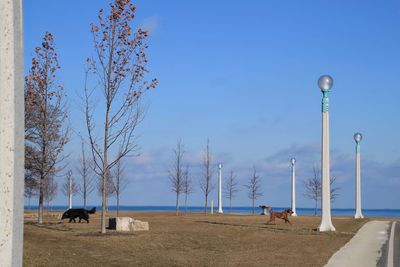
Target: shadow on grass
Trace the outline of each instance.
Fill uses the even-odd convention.
[[[228,223],[212,221],[204,220],[193,221],[196,223],[202,223],[216,225],[228,226],[237,227],[243,227],[253,229],[260,229],[272,232],[276,232],[287,233],[292,232],[293,234],[304,235],[319,235],[323,234],[346,235],[354,235],[353,233],[339,232],[320,232],[319,233],[318,228],[293,228],[291,225],[289,228],[279,227],[281,226],[272,224],[254,225],[240,224]]]
[[[67,232],[72,230],[73,229],[67,226],[62,222],[44,222],[41,224],[40,224],[37,222],[26,222],[23,224],[28,225],[30,225],[36,227],[46,229],[57,231]]]
[[[295,231],[295,229],[285,228],[281,228],[276,225],[270,225],[266,224],[262,225],[255,225],[239,224],[227,223],[211,221],[205,221],[201,220],[203,221],[195,221],[193,222],[200,223],[204,223],[217,225],[221,225],[239,227],[253,228],[260,229],[276,231],[287,232]]]
[[[105,233],[98,232],[94,232],[80,233],[75,236],[92,237],[102,237],[119,236],[135,236],[136,234],[137,233],[129,232],[123,232],[109,231]]]

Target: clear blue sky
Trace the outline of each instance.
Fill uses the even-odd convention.
[[[396,1],[227,1],[169,1],[144,0],[136,2],[138,6],[135,27],[143,27],[150,30],[149,49],[151,76],[159,78],[159,86],[144,97],[148,107],[146,118],[138,129],[141,157],[126,160],[128,165],[127,175],[131,182],[122,195],[122,205],[174,205],[174,195],[170,190],[167,172],[172,162],[172,149],[181,137],[187,151],[186,160],[190,165],[195,191],[189,198],[189,205],[203,205],[203,198],[199,186],[201,155],[209,136],[214,163],[221,161],[224,165],[224,177],[231,168],[238,174],[241,191],[232,204],[239,206],[251,205],[243,186],[247,181],[253,165],[258,168],[262,181],[263,196],[256,202],[283,207],[290,206],[290,174],[289,159],[293,156],[297,158],[297,202],[299,207],[313,207],[313,202],[303,197],[302,181],[312,176],[312,168],[320,163],[321,107],[321,94],[316,83],[321,74],[330,74],[335,80],[330,96],[331,136],[331,174],[337,178],[337,186],[341,187],[340,196],[332,207],[354,208],[354,132],[359,131],[365,136],[361,144],[362,170],[362,195],[364,208],[400,208],[400,105],[400,3]],[[77,132],[85,132],[78,96],[82,94],[84,58],[93,54],[89,24],[96,21],[97,12],[109,2],[96,0],[74,1],[29,0],[24,2],[25,48],[25,69],[29,68],[35,45],[39,45],[46,30],[54,34],[61,65],[59,80],[67,90],[73,129]],[[71,152],[70,167],[75,168],[79,143],[76,135],[66,149]],[[60,193],[54,204],[67,204],[66,198]],[[94,192],[88,203],[99,204],[99,197]],[[217,201],[217,190],[209,197]],[[81,199],[77,198],[74,203],[81,204]]]

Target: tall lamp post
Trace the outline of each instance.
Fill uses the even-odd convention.
[[[353,136],[356,143],[356,211],[354,217],[356,219],[364,218],[362,214],[361,205],[361,186],[360,167],[360,143],[362,139],[362,134],[357,132]]]
[[[290,161],[291,165],[292,177],[292,199],[291,208],[293,212],[291,216],[297,216],[296,209],[296,200],[295,183],[295,166],[296,160],[295,158],[291,158]]]
[[[219,172],[218,179],[218,213],[223,213],[222,206],[222,165],[220,162],[218,165]]]
[[[322,142],[321,165],[322,189],[321,205],[322,209],[321,223],[318,227],[319,231],[335,231],[335,227],[333,225],[331,220],[330,179],[330,168],[329,145],[329,98],[328,94],[330,90],[333,85],[333,80],[331,76],[327,75],[322,75],[318,81],[318,85],[321,90],[323,94],[322,103]]]

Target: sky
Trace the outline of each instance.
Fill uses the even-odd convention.
[[[361,151],[362,207],[372,209],[387,208],[400,209],[400,109],[399,103],[400,65],[400,1],[267,1],[262,0],[242,1],[194,1],[174,0],[170,1],[140,0],[135,2],[138,7],[133,27],[147,29],[150,34],[148,41],[149,78],[157,77],[159,86],[145,94],[144,101],[147,108],[145,119],[137,129],[137,141],[140,147],[140,156],[126,159],[126,177],[130,182],[121,195],[121,205],[175,205],[175,196],[171,189],[168,173],[173,161],[173,149],[180,138],[185,146],[185,163],[189,165],[194,189],[188,200],[188,205],[203,206],[204,197],[199,186],[202,170],[202,156],[209,137],[214,168],[213,183],[217,181],[217,163],[223,163],[223,180],[232,169],[237,174],[240,191],[233,201],[233,206],[251,206],[245,186],[255,166],[260,176],[263,196],[256,201],[257,205],[266,204],[276,207],[290,207],[291,195],[291,171],[289,161],[292,156],[296,158],[297,207],[313,207],[313,201],[305,198],[303,182],[313,176],[313,167],[320,168],[321,138],[321,93],[317,85],[318,77],[326,73],[333,77],[334,84],[330,94],[330,120],[331,176],[335,176],[340,195],[332,205],[333,208],[353,208],[355,204],[355,145],[353,133],[362,132]],[[77,168],[80,142],[77,133],[86,135],[80,97],[83,92],[83,68],[86,57],[94,55],[89,24],[96,22],[98,9],[107,7],[109,1],[91,0],[79,1],[24,0],[25,69],[29,70],[34,48],[39,45],[46,31],[53,33],[61,67],[57,79],[66,89],[73,134],[65,152],[70,154],[68,163],[78,181]],[[100,196],[95,192],[89,196],[89,205],[100,205]],[[67,198],[60,192],[53,204],[66,206]],[[209,198],[217,202],[217,190],[213,189]],[[73,200],[75,205],[82,205],[82,199],[78,195]],[[58,178],[60,188],[64,178]]]

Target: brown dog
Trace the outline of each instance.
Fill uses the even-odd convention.
[[[267,224],[272,224],[276,225],[275,220],[277,218],[281,219],[285,221],[285,223],[290,223],[288,224],[292,225],[288,218],[288,214],[289,215],[293,214],[293,211],[290,209],[286,209],[285,211],[281,212],[274,212],[273,213],[272,208],[269,207],[268,209],[270,213],[270,218]]]

